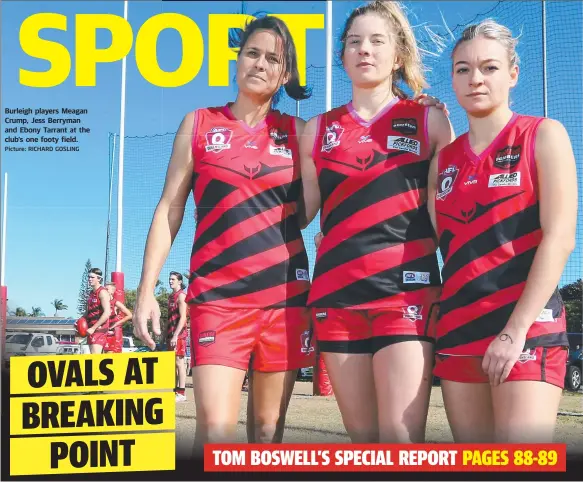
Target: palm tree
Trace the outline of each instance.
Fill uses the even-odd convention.
[[[21,307],[17,307],[14,313],[15,316],[19,317],[23,317],[27,316],[26,310],[25,309]]]
[[[55,309],[55,318],[58,314],[58,311],[67,310],[68,308],[68,306],[64,304],[62,299],[54,299],[52,303],[51,304]]]
[[[31,313],[28,315],[32,317],[37,317],[44,316],[44,313],[43,313],[41,308],[39,307],[34,307],[33,305]]]

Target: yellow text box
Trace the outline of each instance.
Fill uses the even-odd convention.
[[[25,475],[80,474],[82,473],[171,470],[175,470],[175,432],[163,433],[121,435],[39,437],[10,438],[10,476]]]
[[[19,397],[10,399],[10,435],[34,435],[49,434],[126,432],[148,430],[175,430],[175,395],[171,392],[151,393],[105,394],[61,396]]]
[[[10,394],[25,394],[120,391],[132,390],[173,389],[175,385],[175,352],[152,352],[150,353],[127,353],[115,354],[56,356],[13,357],[10,362]]]

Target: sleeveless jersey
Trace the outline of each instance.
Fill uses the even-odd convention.
[[[190,264],[191,274],[187,297],[189,303],[214,305],[231,308],[262,308],[305,307],[309,289],[308,260],[297,216],[297,204],[301,191],[301,179],[298,142],[295,130],[295,119],[278,111],[271,111],[263,122],[252,128],[234,117],[228,106],[196,110],[192,149],[194,162],[193,192],[196,209],[196,229]]]
[[[116,302],[115,298],[112,298],[110,302],[111,312],[109,319],[109,324],[110,326],[114,324],[120,319],[122,314],[116,311],[116,307],[115,306]]]
[[[438,185],[435,204],[440,250],[444,260],[442,271],[443,287],[437,325],[437,352],[442,354],[482,356],[493,339],[502,331],[523,291],[536,251],[542,237],[539,214],[538,184],[534,152],[536,131],[542,119],[514,114],[512,118],[491,144],[478,156],[471,150],[467,132],[440,152],[438,164]],[[542,346],[568,345],[562,299],[557,289],[527,334],[526,349]]]
[[[331,308],[370,309],[417,304],[426,298],[433,300],[429,292],[441,284],[436,253],[437,245],[427,208],[427,182],[431,155],[427,127],[427,117],[429,109],[411,101],[395,99],[370,122],[363,121],[349,104],[335,109],[319,117],[315,143],[312,155],[317,169],[322,202],[320,221],[324,237],[318,251],[309,302],[312,307]]]
[[[168,315],[167,334],[167,338],[172,338],[178,326],[180,318],[179,308],[178,303],[178,298],[180,294],[185,292],[181,290],[175,293],[171,293],[168,297]],[[187,336],[186,324],[179,335],[179,338],[186,338]]]
[[[88,313],[86,318],[88,323],[88,326],[91,327],[97,323],[104,312],[101,303],[99,296],[101,291],[107,289],[101,286],[96,290],[92,290],[89,296],[87,306],[87,311]],[[104,324],[99,327],[99,331],[100,330],[108,328],[110,320],[107,320]]]

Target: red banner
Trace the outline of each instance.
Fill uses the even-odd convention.
[[[379,444],[370,445],[350,444],[207,444],[204,448],[204,470],[211,472],[256,472],[276,470],[282,472],[384,472],[450,472],[454,471],[467,472],[511,472],[524,471],[557,472],[566,471],[566,444],[415,444],[411,445]]]

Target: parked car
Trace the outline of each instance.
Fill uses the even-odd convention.
[[[309,367],[305,368],[299,368],[297,376],[297,380],[304,381],[311,381],[313,378],[313,367]]]
[[[52,335],[43,333],[18,332],[13,334],[7,341],[5,345],[4,362],[5,366],[9,366],[11,356],[26,356],[49,355],[53,355],[57,354],[59,343],[56,337]]]
[[[123,343],[122,352],[133,352],[137,351],[137,347],[134,342],[133,338],[128,336],[124,336],[123,339]]]
[[[565,386],[568,390],[577,391],[581,388],[582,384],[583,360],[583,350],[580,348],[570,352],[567,361],[567,367],[565,381]]]

